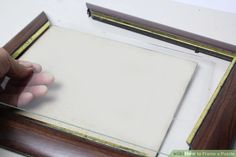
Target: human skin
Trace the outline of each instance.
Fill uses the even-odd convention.
[[[51,75],[47,73],[42,72],[42,68],[39,64],[33,63],[26,61],[17,61],[10,56],[8,52],[4,49],[0,48],[0,98],[0,102],[3,102],[9,105],[17,106],[21,106],[29,104],[30,102],[39,97],[43,96],[47,93],[48,87],[49,85],[53,83],[54,79],[55,78]]]

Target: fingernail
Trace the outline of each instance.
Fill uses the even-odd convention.
[[[44,73],[43,76],[45,84],[49,84],[53,83],[55,79],[53,75],[49,73]]]
[[[42,71],[42,69],[41,65],[37,64],[33,63],[35,64],[33,64],[34,72],[38,73]]]

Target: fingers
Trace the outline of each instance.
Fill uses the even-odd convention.
[[[10,105],[17,106],[21,106],[26,105],[32,101],[33,99],[46,95],[46,94],[48,90],[47,86],[51,84],[54,80],[54,77],[50,74],[41,72],[39,73],[34,73],[30,80],[30,81],[25,82],[23,81],[13,80],[13,79],[9,81],[6,88],[2,93],[2,95],[0,92],[0,101],[4,102]]]
[[[33,63],[26,61],[17,61],[12,58],[8,53],[7,51],[2,48],[0,48],[0,88],[0,102],[4,102],[10,105],[19,106],[25,105],[29,103],[35,98],[41,97],[42,96],[46,94],[48,89],[47,86],[54,82],[54,77],[50,74],[41,72],[42,68],[39,64]],[[6,83],[6,88],[2,88],[2,82],[6,77],[4,76],[7,76],[11,79]]]
[[[16,61],[12,58],[11,57],[9,58],[10,62],[10,68],[7,74],[10,77],[16,79],[23,79],[29,77],[34,72],[40,72],[42,68],[41,67],[40,65],[31,63],[26,61]]]
[[[13,79],[9,81],[8,85],[7,85],[9,88],[14,87],[24,87],[36,85],[49,85],[53,83],[54,81],[54,76],[48,73],[44,72],[39,72],[41,73],[34,73],[30,78],[23,81],[21,79],[21,81]]]
[[[31,75],[33,71],[33,69],[32,65],[24,65],[20,64],[16,61],[9,55],[7,51],[2,48],[0,48],[0,78],[4,77],[6,75],[13,78],[18,79],[22,79],[27,77]]]
[[[50,74],[45,72],[40,72],[42,73],[36,73],[32,76],[27,85],[27,86],[38,85],[49,85],[53,83],[54,81],[54,76]]]
[[[36,98],[46,95],[46,94],[48,90],[47,86],[43,85],[36,85],[38,86],[34,86],[26,87],[23,92],[27,92],[32,93],[35,98]]]
[[[28,92],[24,92],[20,94],[18,98],[16,106],[17,105],[19,107],[29,104],[34,98],[34,95],[32,93]]]
[[[41,65],[35,63],[27,62],[29,61],[18,60],[17,62],[22,65],[26,67],[32,67],[33,68],[33,72],[36,73],[38,73],[42,71],[42,69]]]
[[[18,94],[25,92],[29,92],[33,94],[35,98],[42,96],[46,94],[48,90],[47,86],[43,85],[34,85],[36,86],[20,87],[8,87],[4,92],[4,93],[11,94],[16,94],[20,95]]]
[[[29,92],[22,92],[24,93],[16,94],[7,94],[5,93],[1,95],[0,100],[0,101],[10,105],[18,107],[26,105],[30,103],[34,98],[33,94]]]
[[[38,86],[33,86],[27,87],[23,89],[24,88],[20,88],[12,87],[13,88],[6,90],[2,95],[1,93],[0,101],[8,104],[11,105],[20,107],[21,106],[27,105],[29,103],[34,99],[46,95],[46,94],[48,90],[47,86],[43,85],[36,85]]]

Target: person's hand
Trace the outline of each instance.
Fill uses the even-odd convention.
[[[42,70],[41,66],[38,64],[33,63],[25,61],[17,61],[12,58],[3,48],[0,48],[0,102],[3,102],[10,105],[16,106],[20,106],[25,105],[29,103],[35,98],[41,97],[41,96],[45,95],[48,89],[47,86],[53,82],[54,81],[54,77],[50,74],[41,72]]]

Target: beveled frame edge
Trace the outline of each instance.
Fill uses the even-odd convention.
[[[231,62],[231,63],[213,95],[208,103],[205,108],[187,141],[191,148],[192,149],[230,149],[236,139],[236,114],[232,111],[236,110],[236,87],[235,83],[236,77],[236,68],[235,64],[236,60],[236,46],[202,36],[177,29],[167,26],[142,19],[122,13],[98,6],[91,4],[87,3],[88,13],[89,16],[94,19],[103,22],[123,28],[136,32],[168,42],[194,50],[197,53],[202,53],[226,60]],[[229,113],[223,116],[222,111],[228,112]],[[222,127],[223,122],[227,124],[227,127]],[[225,110],[228,109],[229,111]]]

